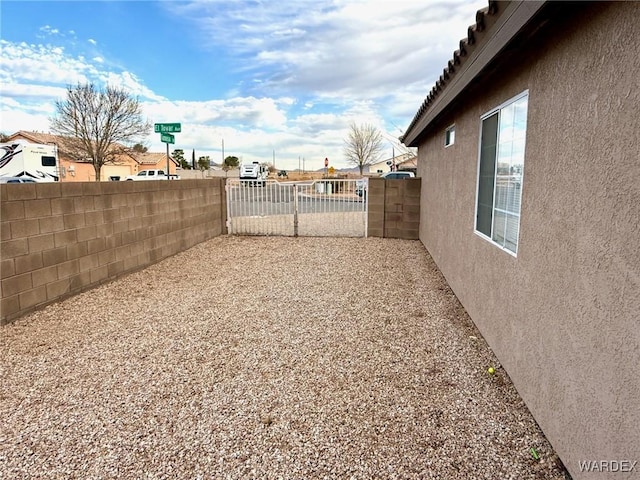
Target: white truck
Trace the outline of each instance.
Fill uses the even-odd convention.
[[[0,144],[0,176],[5,177],[20,177],[29,178],[38,182],[52,182],[59,181],[59,164],[57,151],[57,147],[53,145],[14,142]]]
[[[264,186],[268,177],[268,168],[264,165],[260,165],[259,162],[254,162],[250,164],[245,164],[241,165],[240,169],[240,173],[239,177],[241,182],[249,182],[250,185],[257,185]]]
[[[158,180],[165,180],[170,179],[174,180],[178,180],[181,178],[175,174],[170,174],[168,177],[163,169],[149,169],[140,171],[135,175],[130,175],[125,178],[126,181],[135,181]]]

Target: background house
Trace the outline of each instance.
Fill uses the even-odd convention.
[[[417,156],[413,155],[407,155],[397,160],[396,169],[400,171],[412,171],[417,174]]]
[[[392,171],[392,167],[399,169],[416,169],[416,162],[417,158],[412,153],[406,153],[393,156],[394,157],[387,158],[369,166],[369,174],[374,175]],[[365,170],[364,173],[368,173]]]
[[[172,175],[176,173],[179,165],[177,161],[173,159],[173,157],[169,156],[169,163],[167,160],[167,153],[160,153],[148,152],[140,153],[136,152],[131,155],[131,157],[135,162],[133,170],[131,174],[135,174],[141,170],[158,169],[167,170],[167,163],[169,164],[169,171]]]
[[[490,2],[471,28],[415,116],[403,138],[405,145],[418,148],[418,171],[422,178],[420,237],[454,291],[495,352],[526,403],[574,478],[640,478],[640,187],[640,81],[640,42],[624,40],[636,38],[640,8],[638,2]],[[586,473],[586,462],[638,462],[634,472]]]
[[[72,158],[65,150],[65,137],[51,134],[38,132],[19,131],[8,137],[7,142],[24,142],[40,144],[56,145],[58,149],[60,181],[66,182],[77,181],[95,181],[95,170],[91,162],[80,162]],[[120,155],[117,161],[103,166],[101,173],[101,181],[107,181],[112,177],[119,177],[123,179],[128,175],[137,174],[139,170],[154,169],[167,169],[167,153],[134,152],[130,155]],[[178,163],[170,156],[170,173],[176,173]]]

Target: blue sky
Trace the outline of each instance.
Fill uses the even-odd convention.
[[[145,117],[152,123],[182,122],[182,129],[172,147],[221,160],[223,139],[225,155],[237,155],[243,162],[272,161],[274,150],[277,168],[296,169],[302,157],[308,170],[322,167],[325,156],[336,169],[348,166],[343,155],[344,143],[350,123],[372,123],[385,134],[385,158],[404,149],[397,142],[473,21],[477,10],[486,6],[487,0],[375,0],[217,1],[1,1],[0,6],[0,80],[1,84],[0,131],[9,134],[19,130],[49,131],[49,119],[54,113],[55,100],[64,99],[66,86],[85,82],[122,87],[140,99]],[[152,151],[165,151],[158,134],[151,133],[144,141]]]

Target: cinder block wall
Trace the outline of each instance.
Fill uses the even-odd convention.
[[[368,190],[368,236],[388,238],[413,239],[419,239],[421,178],[399,179],[370,178]]]
[[[0,324],[5,324],[34,309],[146,266],[226,232],[226,202],[223,178],[198,180],[127,182],[80,182],[0,185],[0,255],[1,301]]]

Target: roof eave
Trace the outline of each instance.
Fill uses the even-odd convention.
[[[453,60],[448,62],[448,66],[421,106],[401,140],[407,147],[416,147],[431,125],[448,107],[478,76],[490,63],[494,61],[519,32],[525,27],[548,1],[525,1],[523,2],[490,2],[490,7],[478,12],[477,18],[479,22],[468,29],[469,37],[460,42],[460,50],[455,51]],[[479,23],[483,21],[483,16],[495,8],[498,13],[494,24],[483,34],[483,38],[475,45],[474,33],[484,30]],[[460,54],[461,50],[471,50],[465,60]]]

